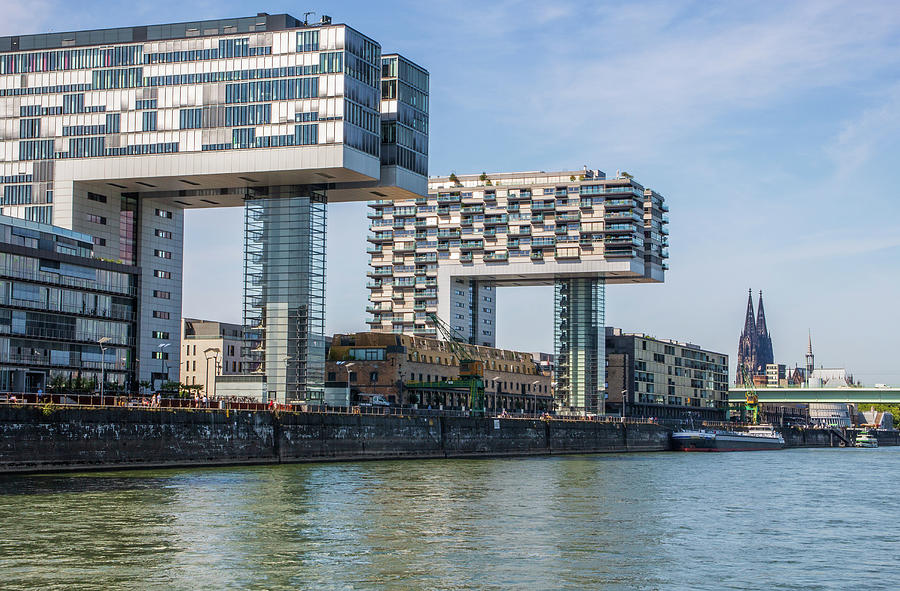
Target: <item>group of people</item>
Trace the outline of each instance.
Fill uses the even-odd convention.
[[[145,397],[142,399],[141,404],[144,407],[157,408],[161,407],[161,394],[157,393],[158,394],[151,395],[149,398]]]
[[[205,393],[201,395],[199,392],[195,392],[193,398],[193,406],[196,408],[206,408],[209,406],[208,403],[209,402],[208,397]]]

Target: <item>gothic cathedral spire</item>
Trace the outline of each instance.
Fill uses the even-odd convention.
[[[754,308],[752,298],[752,288],[748,293],[748,301],[744,327],[739,340],[737,364],[737,373],[735,377],[735,384],[739,386],[744,385],[745,378],[753,375],[757,373],[757,347],[758,333],[755,319]]]
[[[763,302],[762,291],[760,291],[759,296],[756,326],[757,332],[757,362],[762,372],[765,372],[765,365],[774,363],[774,357],[771,337],[767,329]]]

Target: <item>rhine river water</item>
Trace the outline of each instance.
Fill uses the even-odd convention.
[[[813,449],[723,454],[618,454],[507,459],[395,461],[153,471],[99,472],[73,475],[0,477],[0,588],[12,589],[694,589],[896,589],[900,576],[900,531],[897,519],[900,448]]]

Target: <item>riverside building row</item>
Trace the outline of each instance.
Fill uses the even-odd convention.
[[[181,315],[184,209],[244,207],[244,321],[247,367],[267,396],[283,402],[321,401],[324,388],[324,295],[326,202],[408,198],[426,194],[429,73],[398,54],[385,54],[376,40],[325,16],[315,24],[283,14],[80,31],[0,37],[0,214],[54,226],[86,236],[96,258],[114,261],[137,276],[131,285],[135,320],[123,371],[134,380],[161,382],[174,379],[182,366]]]
[[[380,200],[369,203],[370,217],[369,324],[376,331],[419,336],[437,335],[430,314],[440,316],[465,342],[485,346],[496,345],[496,287],[504,286],[555,285],[554,346],[557,405],[578,412],[601,410],[604,393],[604,325],[605,285],[663,281],[668,259],[668,208],[663,197],[623,172],[610,179],[601,171],[586,169],[573,171],[482,174],[430,178],[427,195],[405,200]]]
[[[459,364],[447,342],[433,338],[374,332],[334,335],[328,356],[326,385],[332,404],[343,406],[369,401],[378,394],[392,404],[417,405],[421,408],[461,410],[468,406],[469,389],[429,388],[421,384],[455,380],[459,375]],[[488,411],[540,412],[553,409],[550,373],[543,372],[530,353],[473,345],[461,345],[469,350],[472,356],[484,361],[485,405]]]

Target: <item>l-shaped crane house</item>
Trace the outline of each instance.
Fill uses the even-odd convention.
[[[605,285],[663,282],[668,259],[668,208],[661,194],[644,187],[625,172],[608,179],[602,171],[586,169],[569,171],[455,175],[429,178],[428,195],[404,200],[380,200],[370,203],[370,324],[373,330],[435,337],[437,330],[429,315],[436,313],[456,333],[476,345],[496,346],[496,288],[502,286],[554,285],[555,394],[558,410],[575,414],[603,412],[605,387]]]
[[[50,377],[62,371],[54,359],[101,359],[98,338],[111,335],[112,364],[103,350],[102,364],[123,384],[150,380],[155,387],[179,374],[184,210],[193,208],[244,207],[244,320],[250,371],[264,379],[266,395],[281,402],[321,402],[324,384],[324,300],[326,202],[412,198],[426,194],[428,114],[428,72],[398,54],[383,54],[379,43],[345,24],[333,24],[328,16],[313,24],[284,14],[249,17],[0,38],[0,213],[40,228],[61,227],[93,241],[93,256],[133,270],[127,293],[137,297],[137,315],[74,325],[69,309],[52,303],[60,288],[39,297],[49,302],[46,312],[24,312],[0,342],[0,388],[21,382],[21,374]],[[50,287],[97,280],[100,275],[72,277],[72,267],[57,263],[32,270]],[[100,375],[93,360],[76,368],[80,374]],[[12,351],[24,348],[31,350],[26,367]]]

